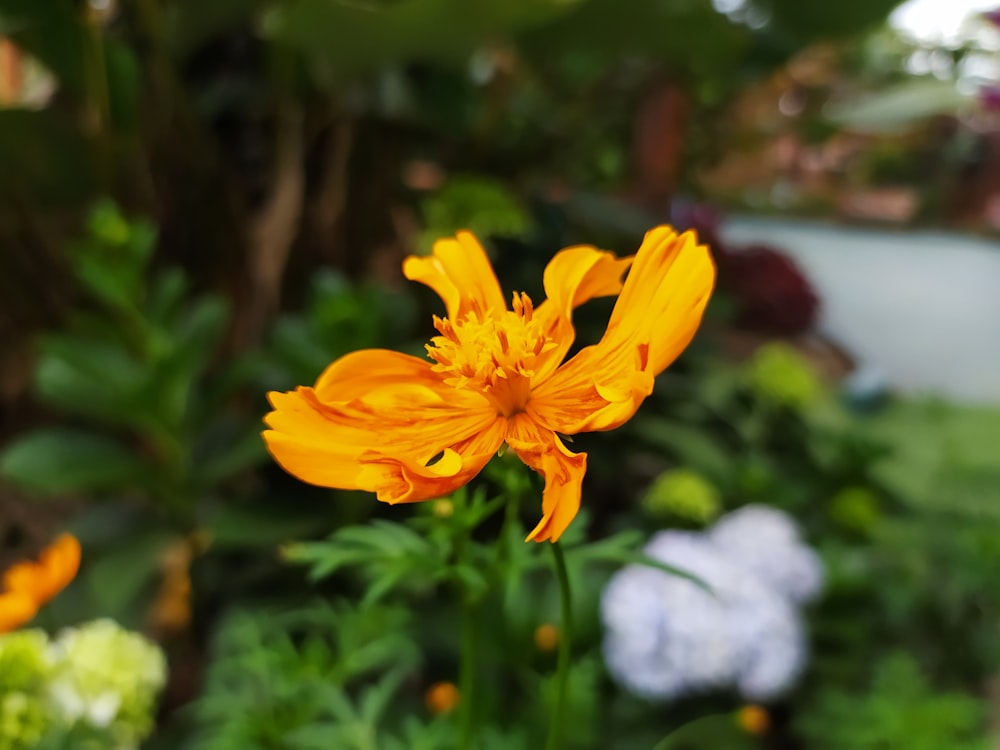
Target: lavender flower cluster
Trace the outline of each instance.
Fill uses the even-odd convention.
[[[605,628],[604,657],[611,676],[629,691],[644,698],[665,700],[715,689],[734,688],[745,700],[764,701],[777,697],[792,686],[806,663],[807,645],[799,607],[819,594],[824,573],[817,555],[801,541],[796,524],[782,511],[762,505],[750,505],[726,515],[704,533],[665,531],[654,536],[644,550],[647,556],[692,574],[706,585],[645,565],[631,565],[618,572],[604,589],[601,606]]]

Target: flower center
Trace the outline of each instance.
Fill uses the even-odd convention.
[[[482,393],[496,406],[498,414],[509,417],[524,410],[530,396],[530,381],[534,374],[537,358],[555,346],[540,321],[534,319],[531,299],[524,293],[514,293],[512,305],[513,310],[505,310],[499,314],[473,309],[464,318],[453,322],[446,318],[434,318],[435,327],[441,335],[433,337],[426,347],[429,357],[437,363],[431,369],[447,375],[444,382],[457,388],[472,388]]]

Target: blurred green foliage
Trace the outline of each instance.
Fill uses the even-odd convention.
[[[793,711],[809,713],[830,693],[843,690],[845,697],[872,678],[888,643],[905,645],[921,662],[929,702],[936,699],[936,691],[960,685],[970,692],[954,694],[964,722],[951,736],[947,716],[940,727],[921,727],[932,734],[927,746],[945,748],[980,739],[985,730],[979,693],[998,665],[993,635],[999,612],[989,581],[996,576],[997,459],[990,436],[1000,429],[1000,413],[984,408],[960,407],[932,401],[896,400],[872,414],[851,414],[838,405],[800,357],[793,368],[767,368],[768,377],[791,377],[790,383],[758,387],[761,360],[780,350],[764,347],[742,370],[722,365],[708,353],[687,358],[688,372],[667,371],[652,398],[660,407],[643,408],[626,431],[640,442],[621,447],[644,472],[676,462],[701,473],[720,489],[726,508],[757,501],[785,508],[804,524],[807,536],[819,547],[827,569],[826,592],[811,614],[814,658],[802,689],[792,701]],[[873,728],[873,743],[919,745],[916,726],[905,719],[908,702],[888,687],[880,696],[886,712],[895,712],[897,725]],[[825,712],[810,720],[808,742],[827,734],[821,746],[845,750],[863,747],[847,734],[830,731],[845,724],[848,712],[861,709],[844,705],[842,719]],[[773,394],[808,379],[809,399],[774,399]],[[861,714],[853,723],[860,735],[876,720]],[[608,471],[610,484],[615,480],[597,456],[591,471]],[[780,362],[792,357],[782,348]]]
[[[112,526],[82,518],[78,527],[85,546],[106,544],[104,562],[112,571],[127,561],[132,585],[104,586],[100,580],[92,582],[93,589],[113,614],[135,616],[135,596],[155,575],[159,554],[172,540],[193,530],[206,510],[205,499],[223,494],[226,482],[262,460],[265,454],[256,435],[256,417],[233,409],[234,394],[249,383],[247,361],[219,362],[220,345],[229,314],[227,304],[218,296],[193,294],[183,273],[171,269],[151,277],[149,272],[155,232],[147,222],[128,222],[111,203],[103,202],[91,212],[87,233],[73,249],[74,272],[86,297],[70,317],[65,330],[42,335],[33,385],[38,401],[65,415],[62,425],[30,431],[6,447],[0,459],[0,475],[13,484],[40,496],[71,493],[138,510]]]
[[[89,299],[69,320],[66,332],[42,336],[34,390],[42,402],[73,417],[75,425],[29,433],[5,451],[0,470],[7,479],[36,492],[136,490],[181,523],[192,523],[194,499],[263,456],[259,442],[220,440],[206,446],[204,436],[211,432],[235,434],[242,428],[225,410],[226,386],[239,385],[233,372],[214,373],[216,388],[202,388],[217,356],[228,313],[226,304],[217,296],[190,297],[187,281],[179,271],[169,271],[146,283],[155,234],[147,223],[128,224],[111,204],[102,203],[93,211],[87,235],[72,251],[76,275]]]
[[[498,460],[488,471],[503,491],[496,496],[463,490],[421,508],[404,523],[376,520],[366,525],[341,528],[323,541],[297,543],[286,547],[283,555],[291,562],[307,565],[314,581],[332,580],[351,597],[350,617],[363,619],[389,608],[418,615],[406,621],[405,634],[422,653],[421,665],[410,664],[411,677],[402,683],[409,686],[394,703],[418,715],[419,692],[439,678],[459,682],[460,701],[475,701],[476,747],[521,749],[534,746],[543,734],[555,699],[553,680],[554,655],[538,646],[536,628],[558,622],[557,595],[545,548],[523,543],[527,528],[522,522],[522,513],[532,519],[536,509],[522,507],[524,499],[536,497],[538,488],[518,461]],[[598,655],[601,635],[596,619],[601,587],[614,567],[631,562],[644,562],[686,575],[638,555],[640,536],[627,531],[590,542],[584,540],[585,515],[562,537],[574,582],[578,636],[569,694],[569,731],[574,747],[605,747],[610,737],[629,735],[628,721],[613,723],[606,701],[608,687]],[[467,628],[470,620],[480,634],[473,647],[478,654],[471,679],[460,679],[457,661],[458,623]],[[444,717],[422,729],[412,722],[411,741],[439,747],[421,736],[447,737],[444,746],[453,747],[462,709],[453,718]],[[387,737],[399,720],[386,718],[372,724],[373,747],[395,747]],[[286,670],[271,670],[270,679],[294,679]],[[337,676],[339,667],[327,666],[321,674]],[[442,720],[450,725],[450,734],[438,735]],[[392,628],[382,626],[383,637],[389,637]]]
[[[473,6],[453,0],[411,0],[360,5],[336,0],[223,0],[209,4],[134,2],[96,8],[66,0],[41,3],[1,0],[0,30],[47,67],[60,85],[59,107],[0,110],[1,197],[35,207],[77,208],[108,192],[151,210],[182,198],[168,179],[184,180],[189,196],[228,191],[225,211],[198,211],[198,219],[215,225],[184,235],[206,249],[232,227],[233,213],[245,215],[245,191],[229,179],[228,166],[247,162],[238,145],[251,141],[266,163],[279,158],[282,135],[274,123],[296,109],[327,125],[336,115],[382,117],[411,132],[414,145],[430,136],[439,144],[490,144],[490,160],[507,160],[506,170],[538,174],[544,165],[566,173],[587,165],[595,154],[626,164],[623,148],[631,124],[626,112],[608,106],[609,98],[624,105],[634,101],[656,70],[682,81],[704,105],[718,106],[744,83],[767,72],[815,39],[850,35],[878,23],[897,1],[856,2],[804,13],[795,2],[753,3],[727,17],[704,0],[531,0],[483,0]],[[321,151],[329,129],[312,127],[310,144]],[[236,127],[235,141],[221,128]],[[273,164],[265,164],[263,179],[267,181]]]
[[[343,747],[359,750],[412,747],[443,748],[447,742],[440,728],[425,728],[411,719],[400,721],[403,737],[416,742],[408,746],[402,737],[393,738],[388,723],[399,714],[392,707],[405,679],[413,674],[420,662],[420,651],[408,630],[410,614],[405,608],[378,607],[356,610],[345,605],[318,604],[283,610],[236,610],[225,618],[214,639],[213,660],[206,678],[205,692],[193,711],[199,729],[192,747],[219,750],[254,747],[295,748]]]
[[[423,203],[423,214],[425,226],[418,241],[418,247],[421,252],[430,253],[435,240],[453,235],[460,230],[467,230],[480,237],[514,237],[525,234],[531,225],[528,213],[502,183],[482,178],[454,176],[440,189],[430,195]]]
[[[312,278],[303,311],[279,315],[265,338],[263,361],[267,363],[266,381],[274,388],[289,388],[297,384],[312,382],[333,360],[352,351],[378,344],[394,348],[414,348],[408,334],[415,321],[416,303],[406,292],[392,292],[375,283],[356,284],[342,274],[328,269],[320,269]]]
[[[874,750],[882,748],[903,747],[919,750],[984,750],[990,745],[983,733],[984,713],[982,704],[974,697],[961,693],[936,690],[930,685],[914,658],[904,653],[888,653],[877,663],[870,687],[864,691],[829,688],[821,692],[814,707],[805,711],[799,720],[805,738],[815,750]]]
[[[384,332],[403,323],[406,297],[391,297],[378,286],[354,286],[335,274],[318,276],[303,314],[278,318],[260,347],[237,355],[227,354],[226,327],[232,323],[228,305],[217,295],[198,293],[179,269],[152,269],[155,230],[148,222],[127,220],[112,202],[103,201],[90,212],[86,232],[70,253],[83,295],[63,330],[40,336],[33,388],[38,401],[63,417],[57,424],[32,430],[16,438],[0,452],[0,477],[36,497],[86,497],[90,504],[72,525],[86,548],[85,587],[104,613],[138,625],[159,581],[165,557],[174,546],[204,545],[198,537],[222,551],[266,547],[326,526],[330,521],[307,507],[279,509],[247,481],[248,472],[259,467],[267,455],[259,435],[266,388],[286,388],[314,379],[335,355],[388,339]],[[114,587],[104,585],[109,576],[117,580]]]

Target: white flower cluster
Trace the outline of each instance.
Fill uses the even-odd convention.
[[[52,641],[41,630],[26,630],[0,636],[0,747],[28,750],[41,742],[80,735],[100,740],[100,746],[117,750],[134,750],[152,731],[157,698],[166,681],[166,664],[162,649],[142,636],[122,628],[115,622],[104,619],[64,630]]]
[[[655,535],[644,550],[647,556],[695,576],[704,584],[645,565],[631,565],[616,573],[602,595],[602,614],[605,627],[604,656],[611,675],[628,690],[642,697],[662,700],[715,689],[735,688],[746,700],[763,701],[779,696],[793,684],[804,666],[807,653],[803,623],[798,608],[819,593],[824,573],[817,555],[801,541],[795,523],[780,510],[752,504],[727,515],[704,533],[665,531]]]

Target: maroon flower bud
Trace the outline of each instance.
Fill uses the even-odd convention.
[[[978,98],[981,108],[988,112],[1000,112],[1000,85],[993,84],[981,87],[978,93]]]
[[[774,248],[764,245],[751,245],[718,258],[720,287],[731,295],[736,304],[736,324],[746,329],[774,335],[797,335],[805,332],[815,323],[819,309],[819,301],[811,285],[801,270],[791,259]]]

